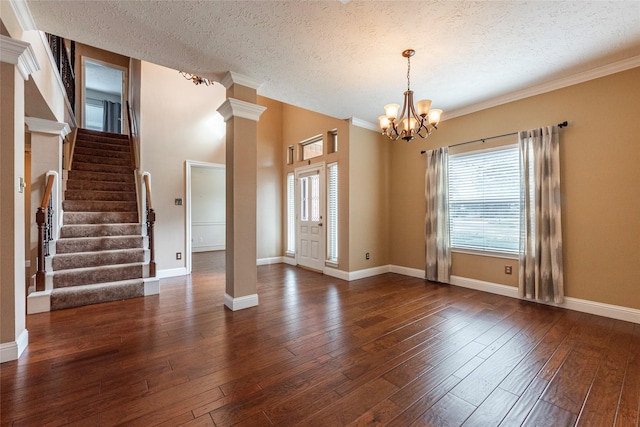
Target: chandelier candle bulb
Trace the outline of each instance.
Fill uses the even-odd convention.
[[[388,104],[384,106],[385,112],[386,115],[389,120],[389,121],[393,121],[398,115],[398,113],[400,106],[399,104]]]
[[[429,112],[432,101],[430,100],[421,100],[416,103],[418,113],[421,117],[425,117]]]
[[[400,104],[388,104],[384,106],[385,115],[378,118],[380,127],[383,135],[387,135],[391,139],[395,141],[401,138],[406,141],[410,141],[414,139],[416,135],[426,139],[437,126],[441,118],[442,110],[436,109],[431,109],[432,100],[418,100],[414,107],[413,96],[413,92],[410,88],[410,59],[416,52],[412,49],[408,49],[402,52],[402,56],[407,58],[407,89],[404,93],[403,111],[399,114]]]

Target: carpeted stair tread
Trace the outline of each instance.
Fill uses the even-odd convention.
[[[129,138],[127,134],[109,132],[99,131],[92,130],[83,128],[78,128],[77,138],[89,138],[108,139],[121,140],[128,141]]]
[[[64,221],[65,225],[96,224],[108,224],[131,223],[138,223],[138,212],[64,212]]]
[[[79,237],[59,239],[56,242],[56,254],[63,254],[85,252],[91,252],[103,250],[130,249],[139,248],[143,248],[143,236],[139,235],[127,235],[123,236],[111,236],[89,237]]]
[[[133,191],[103,191],[95,190],[91,191],[83,190],[71,190],[67,189],[65,192],[65,199],[79,201],[79,200],[110,201],[132,201],[136,202],[136,193]]]
[[[63,203],[63,209],[67,212],[137,212],[137,202],[133,201],[102,201],[80,200],[65,200]]]
[[[68,288],[64,288],[54,289],[51,294],[51,310],[56,310],[106,302],[121,300],[144,296],[144,283],[142,279],[135,279],[90,285],[76,286]]]
[[[84,171],[70,170],[68,173],[68,180],[82,180],[101,181],[116,182],[135,183],[135,178],[132,170],[125,174],[98,172]]]
[[[67,181],[67,191],[72,190],[104,191],[118,191],[135,192],[136,190],[135,184],[131,183],[108,181],[89,181],[83,180],[71,179]]]
[[[112,148],[104,144],[96,143],[87,143],[82,145],[75,147],[74,152],[74,157],[76,154],[87,155],[92,155],[100,157],[109,157],[125,159],[130,158],[130,152],[129,147],[119,146],[115,146],[112,150]]]
[[[124,174],[133,172],[131,166],[119,166],[108,164],[101,163],[97,163],[77,162],[74,159],[73,166],[73,170],[80,171],[102,172]]]
[[[140,263],[144,262],[144,249],[138,248],[134,249],[103,250],[101,251],[76,253],[60,254],[55,255],[52,261],[53,270],[55,271],[76,269],[109,265]]]
[[[101,223],[99,224],[65,225],[61,227],[60,234],[60,238],[76,238],[99,237],[141,235],[141,225],[139,224],[122,223],[108,224]]]
[[[143,278],[143,268],[142,263],[130,263],[126,264],[109,265],[56,271],[53,277],[53,288],[70,287],[84,285]]]
[[[103,156],[99,156],[87,154],[82,154],[74,153],[74,163],[93,163],[108,164],[116,166],[125,166],[131,168],[131,163],[130,156],[124,157]]]

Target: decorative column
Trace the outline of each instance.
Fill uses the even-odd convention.
[[[16,360],[28,345],[28,333],[26,327],[25,232],[25,166],[25,147],[24,114],[25,106],[24,83],[39,67],[31,46],[26,43],[0,34],[0,91],[2,95],[0,99],[0,172],[0,234],[0,362]]]
[[[256,218],[257,156],[257,122],[265,107],[256,104],[259,83],[244,76],[229,72],[222,81],[227,90],[227,99],[218,109],[226,123],[226,287],[224,299],[225,306],[233,311],[251,307],[258,305],[257,284]]]

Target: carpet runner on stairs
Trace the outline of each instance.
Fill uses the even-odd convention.
[[[131,165],[131,157],[128,137],[124,135],[78,129],[71,169],[68,173],[63,210],[63,224],[52,261],[53,271],[53,290],[51,294],[51,310],[60,309],[143,296],[144,292],[144,269],[145,259],[144,240],[139,222],[134,171]]]

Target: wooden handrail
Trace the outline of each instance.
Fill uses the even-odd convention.
[[[47,180],[47,181],[45,190],[40,207],[42,209],[46,209],[48,206],[50,199],[52,191],[55,178],[55,176],[50,174]]]
[[[151,191],[150,186],[149,175],[144,174],[146,175],[143,175],[143,181],[144,179],[146,197],[147,209],[152,209]]]
[[[133,134],[133,127],[129,101],[127,99],[126,103],[126,107],[128,124],[128,134],[129,138],[130,150],[131,161],[133,169],[137,169],[138,167],[136,159],[136,155],[134,145],[135,142]]]
[[[53,225],[47,223],[48,217],[47,212],[50,206],[51,196],[55,179],[55,175],[48,175],[47,182],[42,200],[42,201],[36,212],[36,221],[38,229],[38,253],[36,279],[36,291],[45,291],[45,279],[46,275],[45,258],[48,254],[45,245],[48,245],[49,236],[45,237],[45,231],[47,227],[52,227]]]

